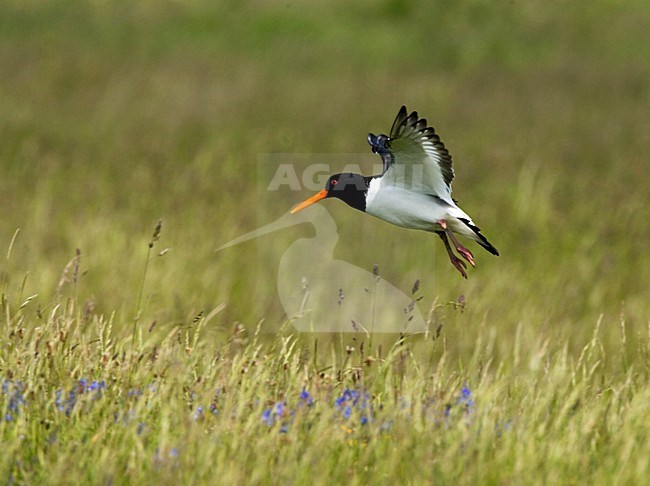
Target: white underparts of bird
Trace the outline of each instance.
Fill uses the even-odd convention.
[[[457,204],[451,196],[451,186],[454,176],[451,156],[432,127],[414,111],[409,114],[406,107],[402,106],[392,126],[389,136],[369,134],[368,140],[373,152],[381,157],[383,165],[382,175],[368,176],[351,173],[341,173],[330,176],[323,190],[299,204],[290,212],[295,213],[324,198],[338,198],[354,208],[398,226],[436,233],[443,241],[451,262],[463,277],[467,278],[467,264],[453,252],[452,245],[463,259],[475,266],[473,253],[460,244],[455,235],[459,235],[474,241],[491,253],[498,256],[499,252],[486,238],[472,220]]]

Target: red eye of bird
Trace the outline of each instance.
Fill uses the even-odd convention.
[[[338,181],[336,180],[332,180],[331,183],[331,185],[336,185]]]

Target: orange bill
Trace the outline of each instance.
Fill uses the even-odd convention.
[[[324,189],[319,192],[313,196],[304,201],[297,206],[291,210],[291,215],[327,197],[328,191]]]

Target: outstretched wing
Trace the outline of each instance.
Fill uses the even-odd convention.
[[[451,186],[454,176],[451,156],[432,127],[427,126],[427,122],[425,118],[420,119],[415,111],[408,114],[406,107],[402,106],[392,126],[386,148],[392,159],[382,178],[383,183],[403,187],[413,191],[435,196],[451,203]]]

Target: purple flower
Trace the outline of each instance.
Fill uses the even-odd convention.
[[[445,405],[444,412],[445,417],[449,417],[454,406],[459,406],[465,413],[469,415],[473,410],[474,406],[474,402],[472,398],[472,393],[470,389],[465,385],[460,389],[460,395],[456,399],[455,404],[448,403]]]
[[[452,406],[450,404],[446,404],[445,407],[444,411],[444,415],[448,417],[450,414],[450,413]]]
[[[262,415],[262,422],[268,426],[272,426],[276,421],[282,421],[283,417],[287,415],[286,410],[286,406],[284,402],[277,402],[274,406],[265,410]],[[288,426],[286,422],[282,422],[281,428],[281,432],[286,432]],[[293,415],[293,412],[290,414]]]
[[[474,403],[472,399],[472,394],[470,390],[466,385],[461,388],[461,394],[457,401],[457,405],[464,405],[467,410],[473,407]]]
[[[275,414],[279,417],[281,417],[283,414],[285,409],[285,405],[284,402],[277,402],[275,406]]]
[[[194,414],[194,420],[196,421],[201,419],[203,415],[203,412],[204,410],[202,406],[198,406]]]
[[[362,425],[366,424],[371,418],[371,407],[369,402],[370,398],[366,392],[360,392],[356,390],[346,388],[340,396],[335,401],[335,408],[340,412],[342,417],[347,420],[351,417],[353,409],[356,409],[364,412],[360,419]]]
[[[89,390],[101,390],[106,388],[106,382],[104,381],[92,381],[90,385],[89,386]]]
[[[352,413],[352,407],[348,405],[343,408],[343,412],[342,415],[345,419],[349,419]]]
[[[335,402],[336,407],[340,410],[344,408],[348,403],[356,404],[359,398],[359,392],[355,390],[348,389],[346,388],[343,392],[341,396],[336,399]]]
[[[14,417],[20,415],[20,407],[26,405],[26,400],[23,394],[25,387],[20,381],[14,382],[10,380],[5,380],[2,387],[2,395],[8,395],[9,399],[9,403],[7,405],[7,410],[4,417],[6,421],[13,421]]]
[[[103,397],[102,390],[106,389],[106,381],[95,381],[89,382],[84,378],[80,378],[67,394],[61,389],[56,390],[55,395],[55,405],[58,411],[65,412],[66,416],[70,416],[77,403],[79,396],[84,394],[89,395],[94,401]]]
[[[262,422],[269,426],[273,426],[274,420],[271,409],[265,409],[262,415]]]
[[[305,404],[309,406],[313,405],[314,400],[313,399],[308,391],[304,388],[303,388],[299,396],[300,400],[301,400],[298,405],[299,407],[303,404]]]

